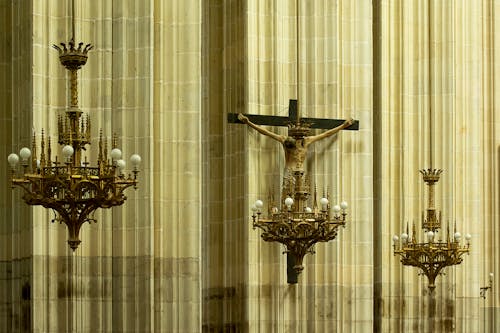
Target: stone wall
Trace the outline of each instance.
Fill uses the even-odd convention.
[[[76,40],[96,45],[80,75],[80,106],[92,118],[92,141],[95,146],[101,129],[108,139],[115,133],[126,157],[136,152],[143,156],[138,190],[128,190],[125,205],[96,213],[96,224],[82,226],[82,244],[74,254],[68,249],[66,227],[52,223],[51,211],[22,204],[20,191],[10,189],[8,168],[0,168],[0,209],[5,213],[0,232],[0,331],[77,332],[423,332],[476,332],[497,327],[499,294],[494,287],[482,301],[478,289],[485,285],[490,271],[498,282],[499,165],[498,74],[498,57],[495,51],[500,35],[494,33],[500,6],[490,1],[296,1],[292,0],[76,1]],[[298,285],[286,284],[286,260],[281,245],[263,242],[251,225],[249,208],[256,199],[266,199],[269,190],[279,191],[285,162],[280,144],[241,125],[226,123],[228,112],[286,116],[290,99],[297,99],[300,116],[323,118],[354,118],[360,121],[360,130],[342,132],[311,147],[306,166],[319,192],[328,189],[332,202],[349,202],[349,222],[334,241],[316,246],[314,255],[307,255]],[[56,135],[56,121],[68,103],[67,75],[51,45],[70,39],[70,1],[0,1],[0,100],[0,156],[30,144],[32,132]],[[433,166],[445,170],[436,188],[436,205],[448,222],[473,235],[472,250],[460,266],[447,269],[438,279],[434,296],[428,294],[427,281],[413,268],[403,267],[392,253],[392,235],[401,233],[407,222],[419,224],[427,196],[418,170],[429,167],[431,132]],[[97,157],[95,148],[86,153],[93,165]],[[285,135],[287,129],[275,127],[269,129]]]

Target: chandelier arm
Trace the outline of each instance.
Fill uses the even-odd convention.
[[[137,182],[134,180],[130,182],[114,182],[116,183],[114,184],[121,185],[119,189],[118,189],[120,193],[123,193],[125,189],[129,188],[130,187],[136,186]]]
[[[67,211],[63,209],[62,208],[60,205],[55,205],[50,203],[42,204],[42,206],[45,208],[53,209],[52,210],[57,212],[58,213],[60,217],[59,222],[64,222],[66,225],[66,222],[64,221],[70,220],[70,217]]]
[[[89,222],[89,215],[99,208],[100,208],[100,206],[97,202],[97,200],[95,200],[91,205],[85,206],[85,208],[80,211],[78,221],[79,224],[82,225],[86,222]]]

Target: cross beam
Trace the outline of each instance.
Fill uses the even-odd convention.
[[[306,123],[310,125],[310,128],[317,129],[329,129],[334,128],[343,124],[344,120],[338,119],[314,118],[298,118],[297,105],[297,100],[290,99],[289,104],[289,117],[279,116],[259,115],[245,114],[251,122],[258,125],[279,126],[283,126],[287,127],[290,123],[296,123],[297,119],[299,119],[301,123]],[[227,119],[228,123],[236,123],[243,124],[238,118],[238,113],[228,113]],[[359,121],[355,120],[352,125],[343,130],[359,130]]]

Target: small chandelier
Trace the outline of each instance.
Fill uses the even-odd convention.
[[[137,188],[137,175],[141,157],[135,153],[129,158],[133,170],[127,175],[123,172],[126,164],[122,157],[122,152],[117,147],[117,137],[113,136],[110,158],[108,158],[108,144],[103,139],[101,130],[98,146],[97,165],[92,167],[82,153],[90,143],[91,123],[88,115],[84,116],[78,106],[77,71],[87,62],[87,54],[93,45],[75,44],[73,36],[68,44],[62,43],[54,48],[58,50],[60,62],[70,73],[70,105],[65,114],[65,118],[58,117],[58,142],[62,147],[62,158],[53,158],[50,137],[45,138],[42,130],[39,156],[37,153],[35,135],[33,135],[32,149],[25,147],[20,150],[19,155],[13,153],[8,156],[8,161],[11,167],[11,187],[20,187],[23,191],[23,200],[29,205],[39,205],[54,210],[55,218],[51,220],[66,224],[69,233],[68,244],[74,252],[80,244],[79,233],[81,226],[86,222],[96,222],[92,215],[99,208],[107,208],[122,205],[126,199],[123,191],[129,187]],[[17,168],[20,161],[21,169]]]
[[[318,204],[316,190],[311,203],[310,185],[302,170],[297,170],[288,175],[284,176],[280,203],[276,202],[273,195],[269,194],[268,216],[263,216],[262,211],[264,204],[262,200],[257,200],[252,207],[253,228],[261,228],[263,241],[278,242],[285,246],[285,252],[294,258],[293,268],[298,275],[303,269],[303,258],[308,253],[314,253],[314,245],[319,242],[327,242],[336,238],[339,226],[345,226],[348,205],[345,201],[333,207],[333,216],[330,215],[330,205],[327,194],[319,200]]]
[[[441,227],[441,213],[438,215],[434,205],[434,186],[439,180],[442,170],[430,168],[426,170],[420,170],[424,181],[429,188],[428,197],[428,207],[426,211],[426,218],[422,217],[422,228],[426,233],[427,241],[421,242],[417,239],[414,224],[411,235],[409,235],[408,225],[406,231],[399,236],[393,235],[393,241],[394,255],[400,255],[402,264],[406,266],[413,266],[419,268],[423,274],[427,276],[428,280],[428,287],[431,292],[435,289],[435,280],[438,274],[445,274],[441,271],[446,267],[460,264],[463,260],[463,255],[470,252],[470,234],[465,235],[465,244],[461,244],[462,234],[456,231],[456,225],[453,235],[450,235],[450,228],[448,226],[446,235],[436,240],[438,232]]]

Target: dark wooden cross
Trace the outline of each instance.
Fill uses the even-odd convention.
[[[310,124],[309,128],[320,129],[331,129],[343,124],[345,120],[337,119],[313,118],[299,118],[297,110],[297,100],[289,100],[289,117],[279,116],[259,115],[245,114],[251,122],[258,125],[279,126],[287,126],[291,123],[296,123],[298,119],[302,123]],[[244,124],[238,118],[238,113],[228,113],[227,119],[228,123],[237,123]],[[355,120],[352,125],[343,130],[359,130],[359,121]]]
[[[331,129],[339,126],[343,124],[345,120],[337,119],[313,118],[299,118],[297,108],[297,100],[289,100],[289,116],[287,117],[280,116],[258,115],[244,114],[252,122],[257,125],[280,126],[288,126],[289,124],[298,122],[308,124],[308,128],[323,129]],[[298,275],[294,268],[295,260],[291,254],[287,253],[287,283],[294,284],[298,282]],[[228,123],[235,123],[244,124],[238,118],[238,113],[229,113],[227,117]],[[359,121],[355,120],[352,125],[343,130],[359,130]]]

